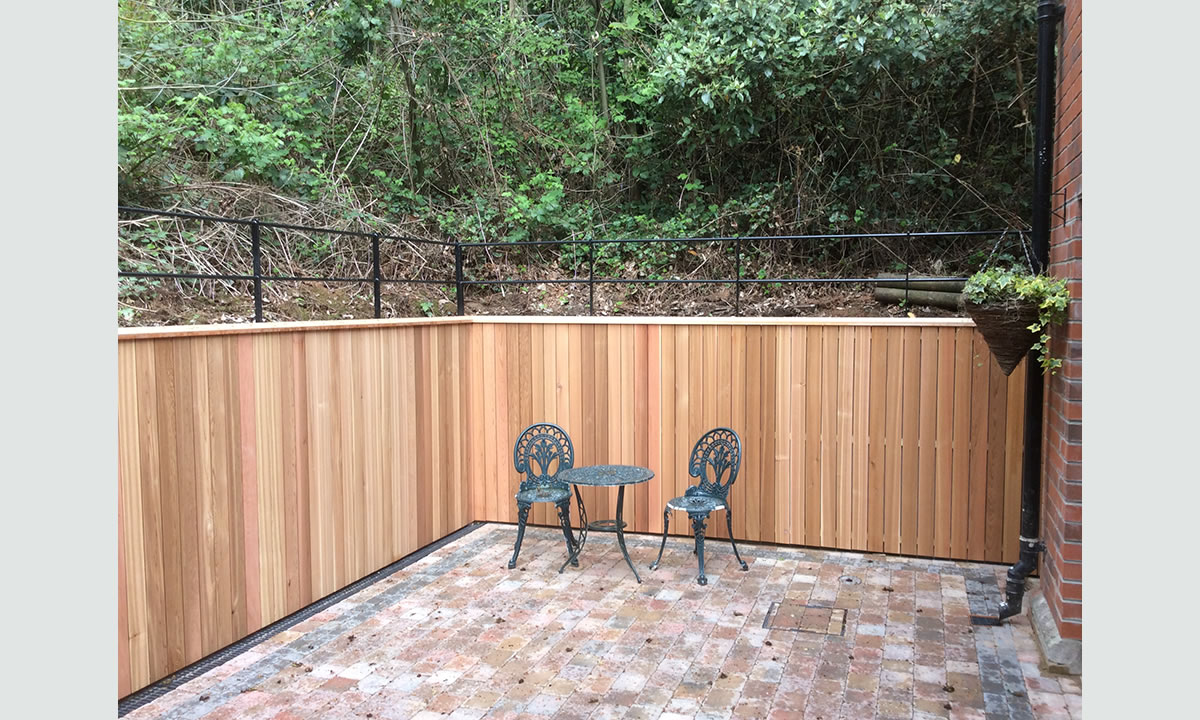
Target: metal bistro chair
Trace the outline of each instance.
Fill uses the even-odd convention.
[[[513,555],[508,565],[509,570],[514,568],[520,551],[530,507],[534,502],[551,502],[556,505],[563,532],[567,542],[568,555],[574,554],[576,544],[570,525],[570,489],[567,483],[557,478],[559,472],[573,467],[574,455],[573,446],[567,433],[560,427],[551,423],[537,423],[525,428],[514,445],[514,465],[517,472],[525,475],[515,496],[518,509],[518,531]],[[578,559],[573,564],[578,567]]]
[[[674,498],[668,502],[664,514],[664,533],[658,557],[649,569],[654,570],[658,567],[666,541],[671,510],[686,511],[691,521],[695,536],[695,553],[698,557],[699,569],[698,584],[707,585],[707,579],[704,572],[704,535],[708,515],[715,510],[725,509],[730,542],[743,571],[748,571],[748,565],[740,558],[732,530],[732,515],[728,501],[729,491],[739,472],[741,457],[741,442],[736,432],[728,428],[716,428],[708,432],[699,439],[693,449],[689,463],[689,475],[700,479],[698,484],[687,489],[684,496]],[[711,467],[713,474],[711,480],[708,473]],[[727,477],[723,483],[721,477],[727,473]]]

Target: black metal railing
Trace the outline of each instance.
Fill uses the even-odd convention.
[[[1003,237],[1010,233],[1022,238],[1029,229],[1020,229],[765,236],[562,240],[499,242],[446,242],[371,232],[339,230],[248,219],[229,218],[118,205],[118,212],[147,216],[169,217],[249,226],[251,236],[252,274],[194,273],[169,273],[118,270],[118,277],[139,278],[246,281],[253,284],[255,322],[263,322],[263,301],[262,282],[267,281],[361,283],[373,285],[374,318],[382,317],[381,295],[383,284],[425,284],[452,285],[455,291],[456,315],[465,315],[465,289],[471,286],[547,284],[587,285],[589,292],[589,314],[595,314],[595,284],[725,284],[734,286],[734,315],[741,315],[740,301],[743,285],[764,284],[874,284],[882,281],[879,277],[825,278],[742,278],[743,242],[836,240],[837,241],[902,239],[906,241],[982,237]],[[700,278],[641,278],[595,277],[596,246],[610,244],[651,244],[655,243],[733,243],[735,271],[734,277]],[[316,277],[264,274],[262,267],[261,228],[370,238],[371,244],[370,277],[320,276]],[[464,251],[473,249],[587,245],[588,277],[561,279],[465,279]],[[379,249],[382,241],[398,241],[452,248],[454,256],[454,278],[450,280],[382,277]],[[961,276],[932,277],[922,275],[920,281],[965,281]],[[906,284],[912,269],[904,260],[904,275]]]

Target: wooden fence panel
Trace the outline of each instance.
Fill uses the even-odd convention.
[[[622,462],[649,466],[656,478],[627,492],[624,516],[631,532],[661,533],[664,504],[691,484],[686,461],[699,434],[715,426],[733,427],[743,439],[743,468],[730,499],[738,539],[1000,562],[1016,559],[1024,388],[1021,368],[1005,378],[969,321],[621,320],[478,319],[121,332],[119,346],[119,693],[135,691],[476,520],[514,522],[518,478],[512,466],[512,445],[519,431],[534,421],[555,421],[573,437],[579,464]],[[590,489],[583,493],[592,520],[615,516],[616,490]],[[669,524],[672,535],[691,535],[686,517],[676,513]],[[710,537],[727,537],[723,512],[709,520]],[[530,521],[556,525],[553,508],[540,507]]]

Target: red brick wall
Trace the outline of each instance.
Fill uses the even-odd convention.
[[[1082,282],[1081,277],[1082,236],[1081,71],[1081,0],[1065,0],[1066,13],[1059,29],[1057,109],[1051,206],[1050,273],[1067,278],[1072,296],[1066,325],[1052,333],[1052,354],[1064,360],[1058,372],[1047,380],[1044,437],[1045,470],[1043,484],[1042,534],[1047,547],[1041,570],[1041,585],[1062,637],[1081,640],[1081,492],[1082,488],[1081,431]]]

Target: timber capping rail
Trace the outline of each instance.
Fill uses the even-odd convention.
[[[654,325],[775,326],[917,327],[940,327],[944,328],[975,327],[974,322],[966,317],[897,318],[889,317],[832,317],[828,316],[760,317],[595,316],[498,316],[476,315],[427,318],[365,319],[322,321],[302,321],[118,328],[118,341],[183,337],[388,328],[499,323],[507,324]]]

